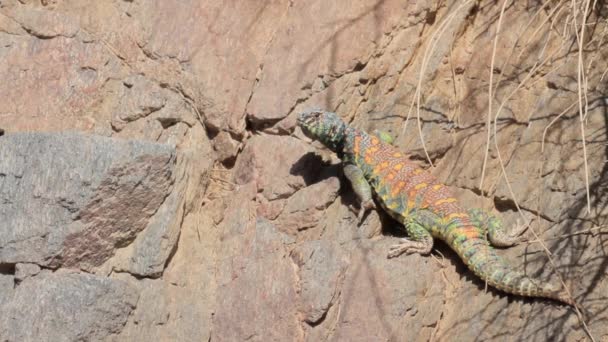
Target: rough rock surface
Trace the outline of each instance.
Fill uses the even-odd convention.
[[[348,259],[339,246],[335,243],[325,240],[314,240],[306,242],[294,249],[292,257],[299,268],[299,274],[301,290],[300,295],[300,309],[306,322],[314,324],[320,321],[327,312],[338,294],[338,286],[348,263]]]
[[[37,276],[21,283],[0,309],[3,313],[0,319],[0,335],[4,341],[39,341],[44,340],[57,341],[100,340],[111,334],[119,333],[126,322],[138,299],[138,294],[135,289],[122,281],[86,274],[67,274],[44,272]]]
[[[151,216],[156,212],[172,189],[175,158],[175,150],[169,146],[157,144],[116,140],[80,134],[26,133],[15,133],[2,137],[0,154],[1,194],[0,216],[3,223],[0,233],[0,263],[36,263],[43,266],[91,269],[104,263],[113,255],[117,246],[125,245],[146,227]]]
[[[465,2],[376,0],[334,1],[141,0],[137,1],[8,0],[0,2],[0,193],[0,338],[12,341],[33,339],[125,341],[313,341],[576,340],[608,338],[608,287],[606,247],[607,192],[606,73],[608,66],[606,7],[600,0],[584,14],[586,2],[508,2],[501,19],[502,1]],[[558,282],[558,272],[586,312],[588,332],[572,310],[547,301],[517,299],[485,287],[442,242],[436,244],[437,252],[428,257],[412,255],[386,260],[387,249],[401,233],[397,223],[381,213],[371,212],[359,226],[351,208],[357,201],[343,176],[336,157],[295,130],[295,114],[312,106],[335,111],[358,128],[387,130],[395,136],[395,144],[453,189],[464,207],[482,207],[502,217],[507,228],[523,216],[534,219],[528,242],[499,252],[531,276]],[[584,25],[583,52],[580,57],[577,40]],[[579,82],[579,56],[585,66]],[[74,130],[81,133],[41,133]]]
[[[293,304],[297,294],[297,280],[296,273],[285,245],[289,240],[270,223],[259,219],[252,228],[245,231],[241,243],[244,250],[234,250],[234,255],[226,248],[218,263],[217,272],[226,272],[225,276],[219,276],[217,294],[218,301],[213,321],[214,340],[226,341],[245,340],[249,339],[275,341],[301,339],[302,335],[297,306]],[[268,325],[273,327],[272,331],[267,330]]]
[[[37,275],[41,270],[40,266],[36,264],[26,264],[20,263],[15,265],[15,275],[14,279],[16,282],[20,282],[27,278]]]
[[[310,175],[317,166],[311,161],[304,161],[300,160],[303,154],[310,153],[312,149],[298,140],[291,137],[281,137],[262,136],[252,138],[235,165],[235,182],[238,186],[255,180],[258,190],[267,200],[274,200],[287,197],[306,185],[305,177]],[[292,168],[286,169],[282,165],[292,165]]]
[[[12,293],[14,289],[14,277],[10,275],[6,274],[0,273],[0,305],[11,298]]]

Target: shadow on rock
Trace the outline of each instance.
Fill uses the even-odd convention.
[[[290,174],[295,175],[302,176],[307,187],[308,186],[332,177],[341,177],[341,164],[331,164],[328,162],[323,160],[321,156],[313,152],[309,152],[304,155],[291,166],[290,170]]]

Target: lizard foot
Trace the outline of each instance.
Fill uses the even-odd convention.
[[[517,220],[517,224],[509,234],[503,231],[495,231],[489,236],[491,244],[498,247],[508,247],[516,245],[527,240],[520,236],[529,228],[531,221],[521,225],[519,220]]]
[[[417,253],[420,254],[425,255],[430,253],[432,249],[432,239],[430,245],[426,240],[420,241],[413,241],[406,238],[401,238],[401,243],[394,245],[389,249],[388,258],[392,258],[397,257],[404,253],[409,254]]]
[[[365,213],[369,210],[376,209],[376,206],[373,200],[369,200],[361,203],[359,209],[356,209],[351,206],[351,210],[357,214],[357,218],[360,225],[362,223]]]

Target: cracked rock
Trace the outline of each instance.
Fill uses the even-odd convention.
[[[98,341],[120,332],[138,301],[138,293],[125,282],[88,274],[73,274],[51,273],[47,271],[35,277],[27,279],[18,286],[4,304],[0,304],[0,335],[4,341]]]
[[[47,39],[62,36],[68,38],[75,37],[79,30],[79,24],[75,19],[62,13],[41,9],[28,8],[19,6],[15,10],[13,14],[16,21],[20,23],[23,28],[29,33],[39,38]]]
[[[348,263],[348,259],[337,244],[326,241],[317,240],[315,241],[309,241],[297,247],[294,251],[292,257],[299,267],[300,283],[301,288],[300,301],[301,310],[303,311],[305,321],[312,323],[317,323],[322,319],[333,302],[337,295],[340,277],[344,272]]]
[[[0,225],[0,264],[35,263],[42,266],[90,269],[99,266],[114,255],[116,247],[128,245],[148,224],[150,219],[172,190],[175,162],[175,152],[172,146],[135,141],[128,141],[71,133],[24,133],[4,135],[0,140],[0,221],[5,224]]]
[[[26,263],[20,263],[15,266],[15,281],[20,282],[27,278],[34,276],[40,273],[41,269],[38,265],[34,264]]]

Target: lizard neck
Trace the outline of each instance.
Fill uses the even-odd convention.
[[[345,124],[340,127],[333,127],[330,131],[323,134],[315,138],[320,141],[329,149],[341,157],[344,152],[348,137],[350,128]]]
[[[340,158],[345,161],[349,161],[353,162],[356,157],[357,153],[355,145],[355,141],[358,137],[360,141],[368,141],[368,134],[358,129],[350,127],[346,127],[343,143],[344,141],[342,150],[339,154]]]

